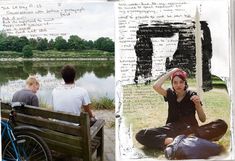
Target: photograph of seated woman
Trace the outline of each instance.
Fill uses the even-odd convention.
[[[167,145],[173,142],[174,138],[179,135],[183,134],[188,135],[193,135],[205,139],[212,141],[216,141],[220,139],[226,132],[228,126],[225,121],[220,119],[216,120],[204,125],[200,126],[199,125],[195,115],[197,114],[200,122],[206,122],[206,116],[203,109],[203,105],[199,97],[195,91],[188,90],[187,77],[187,73],[181,69],[175,68],[162,75],[154,84],[153,87],[156,92],[164,97],[164,99],[168,104],[168,114],[166,122],[164,126],[156,128],[143,129],[136,133],[136,140],[141,144],[149,148],[153,148],[157,149],[164,150]],[[172,88],[165,89],[163,86],[164,82],[170,77],[171,81]]]

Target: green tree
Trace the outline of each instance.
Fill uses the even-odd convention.
[[[33,48],[31,49],[36,49],[37,45],[37,43],[38,43],[36,39],[32,38],[29,39],[29,45]]]
[[[7,51],[18,51],[19,49],[17,42],[19,41],[19,38],[16,36],[8,36],[5,41],[5,46]]]
[[[6,49],[6,40],[7,36],[5,32],[1,31],[0,34],[0,51],[5,51]]]
[[[5,31],[0,31],[0,39],[8,37],[7,36],[7,35]]]
[[[48,49],[48,40],[45,38],[38,38],[37,46],[36,49],[42,51],[44,51]]]
[[[29,43],[29,39],[28,41],[27,37],[23,36],[21,37],[18,39],[17,38],[16,45],[17,43],[16,50],[16,51],[21,52],[22,52],[24,46],[28,45]]]
[[[65,39],[64,40],[62,36],[58,36],[57,38],[56,36],[55,43],[55,48],[60,51],[61,50],[65,50],[69,47],[67,47],[67,43]]]
[[[114,43],[110,38],[104,37],[102,37],[98,39],[94,42],[94,47],[99,50],[109,51],[110,52],[114,52]]]
[[[69,49],[78,51],[81,50],[85,49],[84,43],[84,39],[83,41],[79,36],[75,35],[71,35],[68,40],[68,43]]]
[[[28,58],[33,56],[33,54],[32,49],[30,45],[25,45],[27,46],[24,46],[22,51],[24,56],[24,57]]]
[[[14,36],[7,36],[4,32],[0,32],[0,51],[13,51],[22,52],[22,50],[24,46],[29,44],[29,40],[24,36],[20,37]]]
[[[111,39],[107,39],[109,40],[106,40],[106,44],[104,45],[103,50],[111,52],[114,52],[114,43]]]
[[[5,42],[7,35],[4,31],[0,31],[0,51],[4,51],[6,49]]]
[[[86,41],[85,39],[84,43],[85,49],[93,49],[94,44],[92,40]]]
[[[48,49],[51,50],[55,48],[55,43],[53,39],[51,39],[48,43]]]
[[[0,40],[0,51],[5,51],[5,40],[1,39]]]

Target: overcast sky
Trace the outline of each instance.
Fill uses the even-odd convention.
[[[105,3],[101,2],[97,2],[95,3],[92,2],[88,3],[84,3],[80,4],[76,3],[65,4],[68,6],[79,5],[84,8],[84,11],[80,14],[81,15],[68,17],[60,21],[65,25],[60,26],[62,27],[57,30],[60,30],[64,32],[68,32],[79,35],[84,38],[94,40],[100,37],[109,37],[114,40],[114,12],[113,3],[109,2],[105,2]]]

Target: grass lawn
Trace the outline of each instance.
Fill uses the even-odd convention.
[[[50,50],[42,51],[34,50],[33,53],[33,57],[42,58],[91,58],[108,57],[112,57],[115,55],[109,52],[97,50],[91,50],[73,51],[62,51]]]
[[[164,101],[163,97],[158,94],[154,91],[152,87],[153,82],[151,85],[147,85],[139,84],[138,86],[134,85],[129,85],[123,86],[123,114],[126,119],[126,123],[131,124],[133,132],[133,142],[135,147],[142,150],[147,156],[159,158],[165,158],[163,152],[145,148],[135,140],[135,135],[140,129],[147,128],[157,127],[162,126],[165,124],[167,116],[167,111],[168,107],[167,102]],[[211,91],[203,93],[203,106],[207,117],[207,121],[204,124],[217,119],[221,119],[225,120],[228,125],[230,124],[230,102],[228,94],[225,89],[218,88],[214,88]],[[229,149],[230,143],[230,130],[229,132],[230,127],[228,127],[228,131],[225,135],[218,143],[222,145],[227,149]],[[190,89],[195,90],[195,80],[189,78],[188,82]],[[170,82],[166,82],[164,87],[171,87]]]
[[[51,50],[41,51],[37,50],[33,50],[33,58],[112,58],[114,57],[114,53],[105,51],[97,50],[91,50],[73,51],[63,51]],[[23,57],[23,53],[19,52],[9,51],[0,51],[0,58],[16,58]]]

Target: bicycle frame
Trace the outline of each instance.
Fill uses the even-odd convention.
[[[6,119],[1,119],[1,137],[4,147],[2,147],[2,157],[3,161],[29,161],[33,160],[38,159],[41,161],[51,161],[52,159],[51,153],[48,147],[44,141],[38,136],[32,132],[31,131],[35,131],[41,130],[35,127],[28,126],[22,125],[24,126],[18,125],[18,127],[15,121],[16,121],[16,114],[15,110],[21,109],[24,105],[25,104],[18,102],[14,102],[16,103],[12,103],[8,104],[12,107],[11,113],[10,111],[8,120]]]
[[[16,144],[16,138],[14,134],[13,133],[12,127],[11,126],[9,122],[4,120],[1,120],[2,131],[1,136],[2,137],[2,141],[5,140],[9,139],[12,145],[15,155],[17,159],[17,161],[21,161],[18,151],[18,146]]]

